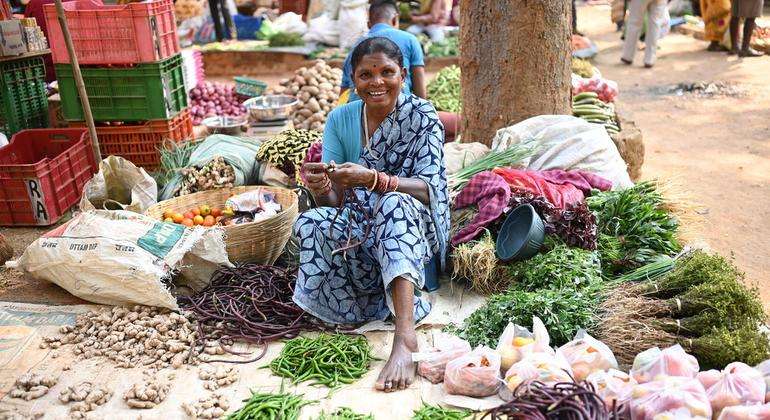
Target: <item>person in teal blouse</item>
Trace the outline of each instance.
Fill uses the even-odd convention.
[[[293,229],[299,245],[300,263],[293,300],[304,310],[328,323],[349,325],[391,318],[395,325],[395,335],[390,355],[376,382],[375,388],[385,391],[405,390],[414,380],[416,367],[411,355],[418,350],[414,323],[429,314],[432,305],[420,292],[426,281],[425,265],[437,259],[443,266],[447,250],[449,221],[449,202],[443,151],[444,129],[431,102],[401,91],[406,71],[400,48],[392,41],[382,36],[363,40],[352,52],[351,63],[355,88],[362,100],[343,105],[332,111],[326,123],[322,148],[322,162],[304,164],[302,170],[306,185],[320,207],[301,213]]]

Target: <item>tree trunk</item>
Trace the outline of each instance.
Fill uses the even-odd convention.
[[[462,135],[464,143],[476,141],[490,145],[497,130],[533,116],[548,114],[570,114],[571,104],[571,3],[567,0],[460,0],[460,37],[463,111],[462,120]]]

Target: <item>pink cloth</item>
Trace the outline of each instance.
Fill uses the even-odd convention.
[[[592,173],[579,170],[568,171],[560,170],[548,170],[539,172],[545,180],[558,185],[571,184],[582,191],[586,195],[590,195],[593,188],[602,191],[606,191],[612,189],[612,182],[598,175]]]
[[[549,182],[539,171],[532,171],[520,170],[509,168],[496,168],[492,171],[501,176],[509,185],[513,189],[523,189],[544,197],[556,207],[563,210],[568,205],[575,205],[583,201],[585,197],[583,192],[571,183],[567,183],[560,185]]]
[[[500,176],[490,171],[485,171],[474,176],[462,190],[455,200],[454,204],[456,209],[461,209],[476,204],[479,209],[479,213],[470,224],[459,231],[452,239],[452,244],[456,246],[474,239],[482,232],[484,228],[499,218],[503,213],[508,204],[511,197],[511,189],[507,182]]]

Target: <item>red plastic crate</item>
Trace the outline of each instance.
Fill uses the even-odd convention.
[[[121,156],[139,166],[149,170],[156,170],[160,165],[160,156],[158,150],[166,139],[181,142],[191,139],[193,135],[193,126],[189,109],[185,109],[171,120],[154,120],[136,125],[100,126],[96,127],[101,152],[104,157],[111,155]],[[83,122],[70,122],[70,127],[85,127]]]
[[[23,130],[15,134],[8,145],[0,148],[0,226],[46,226],[55,223],[74,205],[79,202],[85,184],[98,169],[92,151],[90,139],[85,129],[37,129]]]
[[[125,65],[160,61],[177,54],[180,50],[172,0],[162,0],[122,5],[104,5],[98,0],[78,0],[63,3],[68,26],[73,39],[76,54],[80,65],[96,64],[100,65],[115,64]],[[51,4],[43,6],[49,33],[48,38],[54,63],[63,64],[70,63],[61,28],[58,22],[55,5]]]

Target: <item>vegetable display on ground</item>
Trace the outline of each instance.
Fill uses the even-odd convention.
[[[461,72],[459,66],[453,65],[441,70],[431,82],[427,86],[427,96],[437,110],[455,113],[460,113],[462,108],[461,93]]]
[[[246,110],[241,103],[241,100],[235,91],[235,85],[231,83],[213,82],[205,81],[201,85],[194,88],[189,92],[190,102],[190,109],[194,124],[199,126],[204,118],[212,116],[241,116],[246,114]]]
[[[412,420],[462,420],[470,417],[472,413],[466,410],[459,410],[443,408],[438,406],[434,406],[423,403],[422,407],[419,409],[414,411]]]
[[[236,341],[242,341],[259,345],[264,348],[253,360],[261,358],[267,350],[267,343],[284,338],[295,338],[301,331],[318,330],[320,326],[307,314],[292,301],[296,273],[274,266],[264,266],[246,263],[230,267],[221,267],[213,274],[209,286],[190,296],[178,298],[180,307],[190,312],[197,321],[201,337],[210,340],[217,340],[225,351],[233,353],[230,347]],[[252,360],[234,361],[244,363]]]
[[[303,407],[315,403],[314,401],[307,401],[303,399],[301,395],[295,395],[284,393],[277,394],[263,393],[252,393],[251,397],[243,401],[246,404],[238,410],[226,416],[226,420],[295,420],[299,418],[299,414]]]
[[[368,370],[372,360],[371,349],[365,337],[336,334],[322,334],[315,338],[299,337],[290,340],[285,343],[280,355],[268,365],[274,374],[291,379],[293,383],[312,381],[312,385],[318,384],[333,388],[343,384],[349,384],[361,378]]]
[[[573,96],[572,109],[573,115],[592,123],[603,125],[609,134],[617,134],[621,131],[616,114],[614,104],[610,103],[606,103],[600,100],[595,92],[583,92]]]
[[[292,78],[282,80],[279,87],[268,91],[268,93],[291,95],[297,97],[299,104],[294,113],[293,120],[295,128],[323,131],[327,116],[336,105],[339,98],[342,73],[340,69],[333,68],[322,60],[317,60],[311,68],[303,67],[297,70]]]

